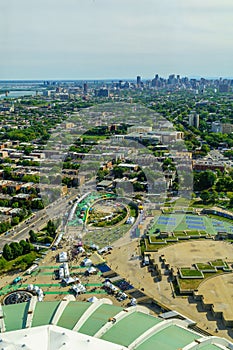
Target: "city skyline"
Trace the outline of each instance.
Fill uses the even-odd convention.
[[[181,0],[171,1],[146,0],[142,2],[138,0],[120,0],[116,1],[98,0],[76,1],[72,0],[68,2],[50,0],[49,3],[43,0],[39,3],[26,0],[18,2],[11,0],[6,3],[0,3],[1,22],[1,40],[2,54],[0,60],[2,70],[1,80],[21,79],[36,80],[51,79],[93,80],[121,78],[132,79],[139,74],[144,79],[152,78],[158,72],[162,77],[174,73],[184,76],[211,77],[232,77],[231,58],[233,50],[231,43],[233,32],[231,21],[233,6],[231,0],[224,0],[220,2],[216,0],[196,1],[192,0],[188,2]]]

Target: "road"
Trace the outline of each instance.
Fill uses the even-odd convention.
[[[73,199],[77,196],[72,193],[69,196],[60,198],[54,202],[44,209],[34,214],[23,222],[18,225],[14,228],[8,231],[10,233],[0,236],[0,250],[2,250],[4,245],[8,242],[8,244],[14,241],[19,241],[28,238],[28,234],[30,230],[37,232],[41,230],[47,223],[51,219],[61,218],[65,216],[66,212],[68,212],[70,207],[69,201]]]

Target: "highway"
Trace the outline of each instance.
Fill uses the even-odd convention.
[[[80,196],[90,191],[95,190],[96,182],[94,177],[88,181],[82,186],[78,189],[69,189],[69,194],[63,197],[58,198],[58,199],[46,207],[46,208],[34,213],[33,213],[31,217],[25,220],[9,230],[7,234],[2,234],[0,237],[0,252],[6,243],[10,244],[10,243],[14,241],[18,242],[21,240],[28,238],[28,234],[30,230],[38,232],[44,227],[45,227],[48,221],[53,219],[67,217],[70,210],[71,210],[71,206],[70,202],[74,200],[78,195]]]
[[[74,195],[73,193],[68,196],[60,198],[54,202],[44,209],[37,212],[32,216],[8,231],[8,233],[4,235],[4,234],[0,236],[0,250],[2,250],[4,245],[11,242],[15,241],[19,242],[20,240],[28,238],[28,234],[30,230],[37,232],[41,230],[47,223],[51,219],[61,218],[65,216],[65,214],[69,211],[70,207],[69,202],[76,197],[77,193]]]

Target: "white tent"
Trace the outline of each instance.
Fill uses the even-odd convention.
[[[68,277],[66,278],[63,279],[63,280],[66,284],[67,285],[68,285],[75,282],[79,280],[78,278]]]
[[[105,281],[104,284],[105,287],[109,288],[111,284],[110,281]]]
[[[68,260],[67,252],[61,252],[59,255],[59,262],[67,262]]]
[[[132,306],[136,306],[137,302],[135,298],[132,298],[130,302],[131,307]]]
[[[81,294],[86,292],[86,288],[80,283],[77,284],[73,286],[72,287],[71,289],[77,294],[75,295]]]
[[[77,249],[77,252],[80,253],[84,253],[85,251],[85,249],[81,246],[80,245]]]
[[[104,287],[105,287],[109,289],[113,292],[116,292],[120,290],[119,288],[118,288],[108,281],[107,281],[105,282],[104,283]]]
[[[33,289],[37,294],[40,288],[39,287],[35,285],[33,288]]]
[[[90,274],[95,274],[97,271],[97,269],[92,266],[90,266],[86,271]]]
[[[82,261],[82,265],[86,267],[88,267],[92,265],[92,261],[88,258],[86,258]]]
[[[27,287],[28,292],[29,291],[32,291],[34,287],[33,284],[29,284]]]

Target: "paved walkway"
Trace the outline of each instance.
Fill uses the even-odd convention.
[[[110,255],[106,255],[107,262],[111,268],[137,288],[140,289],[144,288],[145,293],[161,303],[195,321],[199,327],[211,333],[216,335],[216,329],[218,329],[218,335],[228,338],[232,341],[233,333],[231,329],[225,329],[220,320],[216,322],[209,312],[208,315],[201,307],[201,305],[195,302],[192,297],[173,297],[171,285],[168,281],[168,276],[163,273],[166,272],[162,269],[162,282],[155,282],[154,277],[148,271],[147,267],[141,267],[141,263],[139,251],[139,240],[125,242],[125,245],[120,245],[115,248]],[[158,264],[161,269],[161,262],[155,260]],[[174,251],[174,245],[170,249]],[[159,253],[159,255],[163,253],[162,249]]]

